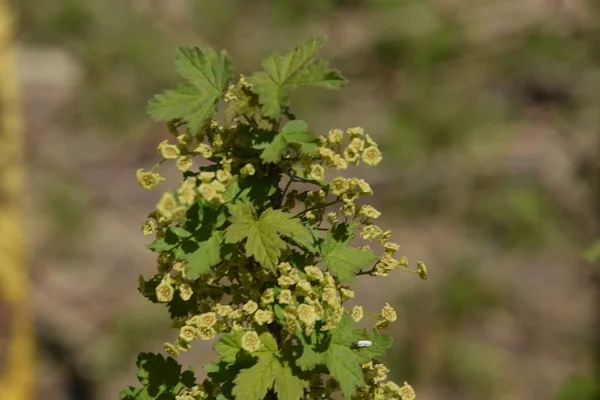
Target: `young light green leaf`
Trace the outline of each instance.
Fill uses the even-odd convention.
[[[278,396],[278,400],[298,400],[302,398],[304,394],[304,389],[309,386],[309,382],[293,374],[293,372],[288,363],[284,363],[281,367],[280,373],[275,377],[274,388]]]
[[[241,349],[241,338],[245,332],[236,332],[234,333],[224,334],[218,341],[214,343],[213,348],[221,357],[221,360],[229,363],[235,361],[236,356]]]
[[[260,338],[261,342],[268,351],[272,353],[277,353],[278,351],[278,346],[276,341],[274,337],[271,333],[267,332],[265,332],[260,335]]]
[[[312,234],[308,228],[302,224],[299,218],[291,218],[290,214],[282,211],[269,208],[261,215],[260,220],[261,223],[265,224],[285,236],[291,239],[296,243],[302,246],[311,247],[314,239]]]
[[[355,282],[355,273],[359,270],[370,266],[377,260],[377,256],[370,250],[366,251],[356,248],[340,245],[333,246],[329,245],[323,255],[323,261],[336,277],[342,281],[351,282],[351,283]]]
[[[229,83],[233,76],[232,62],[225,50],[218,54],[212,49],[203,50],[196,47],[180,47],[176,60],[177,72],[189,81],[179,85],[175,90],[168,90],[150,100],[147,110],[151,117],[158,121],[167,122],[176,119],[183,119],[194,133],[216,112],[218,102],[227,89]]]
[[[268,208],[257,221],[254,209],[250,203],[242,202],[227,205],[231,215],[230,220],[231,224],[226,231],[226,242],[231,243],[237,243],[246,239],[245,247],[247,256],[253,256],[263,267],[274,270],[279,256],[286,245],[285,241],[280,238],[280,234],[289,238],[300,244],[311,240],[312,236],[298,219],[290,219],[290,214]]]
[[[313,343],[309,343],[304,337],[303,335],[299,335],[299,337],[301,344],[299,348],[301,352],[300,356],[295,359],[295,364],[304,371],[310,371],[316,366],[324,363],[324,352],[315,352],[316,340],[316,334],[313,339]]]
[[[314,154],[318,148],[314,135],[308,131],[308,126],[305,121],[299,120],[293,120],[287,122],[280,133],[277,134],[270,143],[259,143],[253,147],[257,149],[262,149],[261,158],[265,163],[276,163],[280,161],[283,155],[285,150],[289,144],[295,144],[299,145],[301,153],[306,154]]]
[[[281,372],[281,363],[274,357],[272,353],[261,353],[258,357],[258,362],[251,367],[240,371],[234,381],[235,385],[232,392],[237,400],[262,400],[268,391],[273,385],[275,379]]]
[[[379,335],[374,331],[370,333],[366,332],[366,330],[357,330],[356,340],[369,340],[372,344],[368,347],[362,347],[355,350],[359,357],[359,362],[363,363],[382,356],[391,347],[392,339],[389,335]]]
[[[274,137],[272,141],[265,146],[260,156],[262,160],[266,163],[276,163],[280,161],[283,154],[286,148],[286,143],[283,137],[279,134]]]
[[[223,240],[223,231],[215,231],[208,240],[198,243],[199,248],[192,253],[186,255],[187,263],[185,267],[186,273],[188,278],[194,280],[209,272],[211,268],[221,262],[221,256],[220,252]]]
[[[322,62],[316,63],[317,52],[325,42],[325,38],[312,38],[284,56],[272,55],[266,58],[262,63],[264,71],[258,72],[249,77],[249,82],[253,84],[254,90],[258,94],[264,115],[275,119],[280,115],[282,107],[287,107],[290,102],[290,98],[296,87],[310,85],[328,88],[337,88],[343,85],[346,81],[338,71],[328,69],[327,64]]]
[[[324,361],[330,374],[338,381],[345,399],[351,399],[356,392],[357,386],[365,385],[363,373],[359,365],[359,357],[347,346],[332,343],[324,355]]]

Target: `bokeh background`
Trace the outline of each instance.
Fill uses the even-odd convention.
[[[178,81],[172,64],[177,45],[191,44],[229,50],[237,72],[247,73],[260,68],[260,59],[274,51],[284,51],[314,35],[328,35],[322,56],[350,80],[342,91],[301,90],[291,108],[321,134],[332,128],[364,127],[381,145],[385,158],[378,168],[357,171],[370,181],[375,191],[374,205],[385,213],[381,226],[392,229],[412,265],[422,259],[431,273],[428,282],[398,271],[387,278],[365,278],[359,282],[358,300],[375,312],[388,300],[398,311],[399,319],[390,330],[395,343],[385,361],[396,381],[409,381],[423,400],[593,399],[600,354],[600,268],[583,254],[600,234],[600,2],[590,0],[12,0],[17,17],[18,77],[22,93],[26,133],[28,249],[37,339],[37,399],[115,399],[122,388],[135,382],[135,359],[138,351],[161,351],[162,343],[175,337],[164,308],[146,301],[137,291],[137,276],[153,274],[154,259],[139,228],[160,193],[144,191],[135,183],[135,169],[151,167],[157,159],[156,145],[169,135],[145,115],[146,99]],[[214,356],[208,343],[182,359],[198,369]]]

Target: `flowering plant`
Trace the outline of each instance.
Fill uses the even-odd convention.
[[[360,275],[385,276],[394,269],[403,269],[427,279],[426,267],[420,262],[413,271],[404,257],[395,258],[399,245],[390,241],[391,231],[384,231],[373,222],[382,214],[370,205],[358,204],[359,199],[374,194],[364,179],[343,177],[350,166],[379,164],[383,158],[377,144],[362,128],[333,129],[318,138],[310,131],[306,122],[295,118],[289,109],[291,94],[302,85],[334,89],[346,83],[342,75],[316,56],[325,39],[315,37],[283,56],[271,55],[263,61],[264,70],[232,82],[234,74],[228,53],[193,47],[180,48],[176,61],[177,70],[187,81],[152,98],[147,111],[157,121],[165,122],[176,141],[164,141],[157,146],[161,159],[151,170],[137,170],[137,179],[142,188],[153,189],[165,180],[157,171],[161,163],[172,159],[184,176],[178,188],[163,192],[157,205],[142,226],[143,235],[156,235],[148,248],[158,254],[157,273],[150,279],[139,278],[139,291],[152,302],[165,304],[179,333],[174,342],[163,345],[168,357],[148,352],[138,355],[140,388],[129,387],[121,392],[121,399],[209,399],[262,400],[330,399],[333,393],[340,391],[345,399],[415,399],[415,393],[407,382],[402,386],[386,380],[388,369],[378,360],[390,346],[392,338],[379,332],[397,319],[396,312],[387,302],[379,313],[370,313],[376,319],[372,329],[358,329],[353,326],[367,314],[359,304],[348,310],[343,304],[355,296],[351,286]],[[195,339],[210,340],[218,337],[213,347],[220,357],[204,367],[207,379],[197,384],[192,369],[182,372],[175,358],[190,349]],[[226,103],[223,126],[215,119],[220,99]],[[357,232],[368,244],[361,247],[350,246]],[[378,254],[371,246],[382,248]]]

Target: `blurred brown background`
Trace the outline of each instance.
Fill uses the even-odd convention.
[[[384,227],[391,228],[411,264],[424,260],[431,274],[428,282],[398,271],[387,278],[366,278],[359,282],[358,301],[375,312],[388,300],[398,309],[399,320],[391,330],[395,344],[385,361],[394,380],[411,382],[422,400],[594,399],[594,366],[600,364],[600,285],[598,265],[583,258],[584,251],[600,234],[600,4],[590,0],[12,0],[17,16],[18,76],[23,94],[26,135],[28,242],[37,338],[37,399],[115,399],[126,385],[135,383],[135,357],[139,351],[161,352],[161,343],[174,338],[165,308],[147,302],[136,290],[138,274],[153,274],[154,259],[139,228],[160,193],[143,191],[135,182],[135,169],[151,167],[157,159],[156,145],[168,135],[144,114],[147,98],[177,82],[172,61],[178,44],[191,44],[229,50],[239,74],[260,68],[260,59],[274,51],[284,51],[314,35],[329,35],[323,55],[351,81],[342,91],[301,90],[292,104],[296,114],[321,134],[334,127],[363,126],[381,145],[385,158],[378,168],[357,171],[373,183],[374,205],[385,213]],[[182,359],[202,373],[201,366],[214,356],[208,344]]]

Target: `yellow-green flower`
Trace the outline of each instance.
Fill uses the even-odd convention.
[[[386,253],[392,254],[392,255],[401,247],[396,243],[391,242],[387,242],[383,244],[383,245],[385,249]]]
[[[294,284],[295,282],[291,277],[287,276],[282,276],[278,278],[278,283],[282,288],[286,288]]]
[[[396,321],[397,317],[396,311],[388,304],[390,303],[385,303],[385,304],[381,312],[381,316],[386,320],[390,322],[392,322]]]
[[[203,157],[208,159],[212,157],[213,153],[213,149],[210,145],[202,143],[201,143],[192,151],[199,154]]]
[[[329,143],[334,144],[338,144],[342,142],[344,133],[342,130],[335,128],[337,129],[332,129],[330,130],[327,138]]]
[[[336,154],[332,149],[325,147],[319,147],[318,150],[319,155],[324,159],[333,159]]]
[[[180,152],[177,146],[172,144],[169,144],[167,140],[165,140],[158,145],[157,149],[159,153],[163,158],[168,159],[175,159],[179,157],[180,153]]]
[[[215,177],[215,172],[211,171],[204,171],[199,173],[199,175],[201,182],[206,183],[210,183]]]
[[[306,274],[309,279],[310,280],[317,281],[321,282],[324,278],[324,276],[322,270],[318,267],[314,266],[306,266],[305,269]]]
[[[263,307],[274,302],[275,298],[275,293],[273,289],[271,288],[267,288],[263,293],[261,297],[261,304]]]
[[[160,302],[170,302],[173,298],[173,297],[175,290],[173,286],[166,282],[161,282],[156,288],[156,292],[157,300]]]
[[[217,316],[215,312],[208,312],[199,315],[199,319],[198,323],[199,327],[213,327],[217,322]]]
[[[136,176],[138,184],[145,189],[150,190],[154,188],[161,182],[166,179],[159,174],[152,172],[146,172],[142,169],[138,169],[136,172]]]
[[[333,194],[337,196],[341,195],[350,189],[350,187],[348,179],[341,177],[336,177],[331,181],[330,185],[330,189]]]
[[[341,298],[342,296],[342,301],[346,301],[354,297],[355,295],[354,291],[348,288],[346,288],[342,287],[341,289],[340,287]]]
[[[306,296],[310,294],[313,290],[311,284],[307,280],[303,280],[301,279],[296,285],[296,289],[295,293],[298,295],[302,296]]]
[[[360,234],[361,238],[366,240],[371,241],[378,237],[378,236],[382,234],[382,232],[380,228],[374,225],[366,225],[361,229]]]
[[[176,164],[176,166],[180,171],[185,172],[191,168],[193,164],[192,159],[188,156],[181,156],[177,159]]]
[[[417,273],[421,279],[425,280],[428,278],[428,274],[427,269],[424,263],[419,261],[417,264]]]
[[[413,388],[406,382],[404,382],[404,385],[400,388],[401,398],[403,400],[413,400],[416,398],[416,394]]]
[[[260,349],[261,345],[261,341],[258,335],[255,331],[248,331],[242,336],[241,341],[241,347],[248,352],[252,353]]]
[[[179,352],[177,348],[173,345],[169,343],[164,343],[163,347],[166,352],[170,355],[176,358],[179,356]]]
[[[348,169],[348,162],[341,156],[336,154],[333,158],[332,161],[334,165],[335,168],[339,170],[344,170]]]
[[[151,220],[146,220],[142,225],[142,232],[143,236],[148,236],[153,234],[156,228],[155,222]]]
[[[253,165],[249,163],[248,163],[240,169],[240,174],[243,176],[252,176],[254,175],[256,171]]]
[[[248,314],[251,314],[255,312],[258,308],[258,304],[252,300],[250,300],[243,306],[242,310]]]
[[[283,274],[287,273],[292,270],[292,267],[290,263],[286,262],[281,262],[277,267],[281,274]]]
[[[365,137],[365,141],[367,146],[379,147],[378,146],[378,144],[373,140],[369,134],[366,134]]]
[[[232,174],[228,171],[223,169],[216,171],[216,176],[219,181],[225,183],[231,179],[232,179]]]
[[[382,159],[382,155],[380,151],[377,147],[371,146],[366,148],[365,148],[362,154],[362,160],[368,165],[374,166],[380,163]]]
[[[355,211],[356,209],[354,204],[345,204],[341,209],[342,213],[346,218],[350,218],[355,216]]]
[[[192,297],[193,293],[193,291],[190,285],[186,283],[179,285],[179,294],[182,300],[187,301]]]
[[[338,220],[338,216],[336,212],[330,212],[329,214],[328,212],[327,218],[328,222],[333,225],[337,224]]]
[[[156,208],[159,213],[163,216],[168,219],[172,218],[176,210],[178,205],[176,200],[172,193],[168,192],[164,192],[158,203]]]
[[[381,212],[380,212],[373,207],[369,205],[362,205],[358,211],[358,215],[364,216],[368,218],[373,218],[373,219],[377,218],[381,216]]]
[[[211,184],[203,183],[198,186],[198,191],[202,198],[207,199],[205,200],[212,201],[216,196],[217,198],[217,191],[213,185]]]
[[[183,144],[181,145],[185,145],[189,144],[192,138],[189,134],[185,133],[183,134],[181,134],[176,137],[179,143]]]
[[[193,204],[196,198],[197,191],[195,186],[188,185],[184,183],[177,191],[178,199],[180,203],[187,205]]]
[[[321,297],[325,302],[332,306],[334,306],[339,305],[340,301],[338,294],[335,288],[328,288],[330,287],[323,289],[323,291]]]
[[[204,326],[206,327],[202,327],[197,330],[197,336],[202,340],[209,340],[213,339],[216,335],[217,334],[216,330],[212,327],[208,327]]]
[[[226,305],[218,304],[213,308],[218,315],[223,317],[228,316],[231,311],[232,311],[232,307],[230,305]]]
[[[343,202],[348,203],[352,203],[358,198],[359,194],[354,190],[350,190],[345,192],[340,197]]]
[[[268,310],[258,309],[254,315],[254,319],[257,324],[262,326],[264,324],[268,324],[272,323],[274,319],[273,312],[272,312]]]
[[[300,304],[297,309],[297,311],[298,319],[308,326],[312,326],[315,323],[316,319],[316,313],[314,307],[306,304]]]
[[[348,128],[347,130],[347,134],[348,134],[350,138],[355,138],[363,135],[364,133],[364,129],[360,127],[354,127],[352,128]]]
[[[359,152],[363,150],[365,145],[365,141],[359,138],[355,138],[353,139],[352,139],[349,145],[349,147],[353,148],[355,151]]]
[[[287,289],[283,289],[279,294],[278,298],[278,302],[281,304],[291,304],[293,300],[291,291]]]
[[[209,184],[218,192],[216,193],[221,193],[225,192],[226,188],[224,184],[217,180],[214,181]]]
[[[353,307],[351,314],[352,317],[355,322],[359,322],[363,317],[363,307],[358,305],[357,305]]]
[[[346,161],[350,163],[356,164],[358,161],[360,157],[360,153],[353,148],[351,147],[347,147],[343,152],[343,156]]]
[[[357,181],[357,185],[359,189],[359,191],[363,194],[367,194],[371,195],[374,193],[373,192],[370,186],[367,182],[362,179],[358,179]]]
[[[308,174],[308,178],[316,181],[320,181],[324,179],[325,177],[325,170],[323,166],[316,164],[310,165],[310,169]]]
[[[192,326],[186,325],[180,329],[180,338],[188,342],[192,341],[196,336],[196,328]]]

